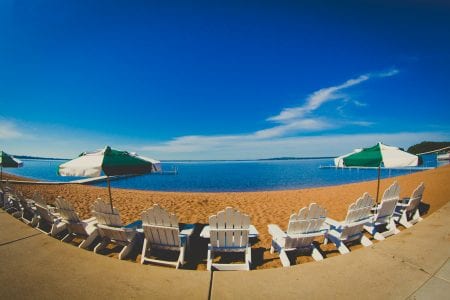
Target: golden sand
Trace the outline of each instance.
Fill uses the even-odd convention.
[[[295,190],[258,192],[191,193],[179,192],[164,192],[131,190],[114,188],[114,181],[112,192],[114,206],[118,208],[125,223],[140,219],[140,213],[156,203],[171,212],[175,212],[181,223],[197,223],[199,228],[208,222],[208,217],[229,206],[233,207],[249,215],[252,223],[258,230],[260,234],[259,239],[252,247],[252,254],[255,269],[269,268],[282,266],[277,256],[269,253],[271,238],[267,230],[267,224],[279,224],[282,229],[286,229],[289,215],[314,201],[328,210],[328,216],[340,221],[344,218],[349,205],[366,191],[375,198],[377,182],[373,181],[345,185]],[[450,200],[450,165],[439,168],[381,180],[380,193],[397,179],[400,186],[402,197],[408,197],[421,181],[425,183],[425,191],[423,201],[429,209],[425,213],[425,217],[442,206]],[[36,191],[42,194],[48,203],[52,203],[57,196],[62,196],[71,202],[82,218],[91,218],[90,209],[93,202],[99,197],[108,200],[107,188],[73,184],[48,185],[16,184],[17,189],[23,191],[26,196],[31,197]],[[197,269],[205,269],[206,242],[202,241],[198,252],[191,260],[187,267]],[[321,250],[325,257],[338,255],[334,245],[320,245]],[[297,264],[311,261],[311,257],[298,257]],[[139,262],[139,249],[131,259]],[[349,247],[353,251],[361,246]]]

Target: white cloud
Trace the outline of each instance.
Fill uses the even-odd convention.
[[[333,100],[344,99],[348,100],[346,95],[339,92],[350,87],[360,84],[372,78],[381,78],[394,76],[400,72],[396,69],[393,69],[386,72],[372,73],[364,74],[352,79],[350,79],[340,85],[324,88],[314,92],[308,96],[305,103],[301,106],[283,109],[278,115],[270,117],[266,120],[282,123],[288,123],[296,119],[302,118],[306,116],[319,108],[324,104]],[[353,100],[353,103],[358,106],[365,106],[365,104],[359,101]]]
[[[24,133],[20,130],[18,129],[16,124],[10,121],[2,120],[0,120],[0,139],[4,140],[15,139],[21,138],[24,137]]]
[[[377,73],[373,74],[378,77],[390,77],[398,74],[399,72],[399,70],[394,68],[395,69],[392,69],[388,71],[384,72]]]
[[[362,83],[372,78],[381,78],[395,75],[399,71],[394,69],[384,73],[369,73],[350,79],[339,85],[319,89],[308,96],[305,103],[301,106],[283,109],[278,115],[266,119],[279,124],[268,128],[245,134],[212,136],[195,135],[178,137],[166,142],[142,147],[143,151],[152,151],[163,155],[170,154],[179,155],[185,153],[203,158],[215,158],[219,157],[240,158],[246,153],[252,158],[260,152],[262,156],[275,156],[282,155],[281,149],[287,151],[293,141],[300,144],[304,141],[313,142],[314,137],[294,137],[295,135],[321,131],[350,125],[367,127],[372,125],[372,122],[360,120],[345,120],[329,119],[318,116],[313,116],[313,112],[319,108],[325,103],[339,98],[345,101],[344,105],[337,107],[343,117],[342,110],[346,103],[350,102],[357,106],[362,107],[367,106],[363,102],[351,99],[341,91]],[[296,155],[292,148],[284,155]],[[322,141],[329,140],[328,137],[315,137]],[[262,149],[268,152],[264,155]],[[310,155],[318,155],[316,152]],[[300,147],[297,143],[295,147]],[[326,155],[330,154],[329,150]]]
[[[300,131],[305,132],[318,131],[328,129],[335,127],[336,126],[326,120],[316,118],[318,119],[305,119],[295,120],[288,123],[270,128],[257,131],[251,136],[253,137],[262,139],[279,137],[288,135],[296,133]]]
[[[323,104],[330,101],[338,99],[341,99],[345,96],[336,93],[347,88],[361,83],[370,79],[370,76],[366,74],[353,79],[348,80],[340,85],[330,87],[321,89],[313,93],[306,99],[306,103],[303,105],[298,107],[288,108],[283,109],[280,114],[268,118],[269,121],[273,121],[277,122],[284,123],[288,122],[294,119],[301,118],[319,108]]]
[[[290,137],[267,139],[262,139],[252,138],[248,135],[236,136],[217,136],[211,137],[205,136],[185,137],[177,139],[157,145],[140,147],[140,151],[159,159],[248,159],[291,156],[301,157],[308,156],[335,156],[349,152],[355,148],[366,147],[372,146],[380,141],[386,144],[406,148],[416,143],[426,140],[448,140],[450,137],[449,133],[431,132],[403,132],[400,133],[343,134],[328,135],[320,136]]]
[[[27,154],[43,156],[72,157],[83,151],[96,149],[108,144],[119,149],[142,152],[147,155],[161,159],[247,159],[281,156],[311,156],[336,155],[360,146],[369,146],[379,141],[401,146],[407,146],[423,140],[439,139],[442,135],[437,134],[421,133],[348,135],[299,136],[350,125],[355,126],[369,126],[374,123],[363,120],[350,120],[342,115],[339,120],[336,115],[331,119],[318,115],[317,110],[324,104],[332,100],[341,99],[346,103],[352,103],[357,106],[364,107],[365,103],[351,99],[343,90],[362,83],[372,78],[388,77],[397,74],[399,70],[393,70],[383,73],[369,73],[346,81],[342,84],[317,90],[308,96],[302,106],[284,109],[277,115],[266,120],[277,123],[263,129],[245,133],[225,135],[192,135],[177,137],[170,140],[143,145],[138,142],[130,140],[124,144],[124,137],[118,137],[81,131],[71,128],[42,126],[20,125],[15,122],[0,119],[0,139],[8,139],[8,151],[15,154]],[[23,132],[32,133],[27,135]]]

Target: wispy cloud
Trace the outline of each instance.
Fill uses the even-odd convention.
[[[294,120],[281,125],[272,127],[267,129],[259,130],[250,136],[254,138],[263,139],[279,137],[297,133],[301,131],[302,132],[319,131],[327,129],[334,128],[337,124],[332,124],[324,119],[318,119],[320,118],[312,119],[313,118],[308,119],[304,119]]]
[[[303,104],[297,107],[285,108],[277,115],[268,118],[267,120],[278,125],[244,134],[207,136],[195,135],[178,137],[166,142],[144,146],[141,149],[145,151],[149,151],[165,153],[203,153],[204,151],[225,153],[227,149],[232,149],[236,152],[240,149],[240,156],[245,149],[267,147],[274,150],[272,145],[280,144],[284,145],[293,138],[298,142],[307,138],[300,139],[296,135],[322,131],[345,126],[371,126],[373,122],[362,120],[345,120],[329,119],[315,113],[322,105],[328,102],[339,99],[344,101],[344,107],[348,101],[359,107],[363,107],[367,104],[358,100],[353,100],[347,95],[341,92],[344,90],[362,83],[372,78],[381,78],[393,76],[400,71],[394,69],[386,72],[374,73],[368,73],[348,80],[341,84],[317,90],[308,96]],[[336,109],[343,111],[343,105]]]
[[[337,93],[342,90],[361,83],[370,79],[370,76],[366,74],[353,79],[348,80],[342,84],[335,86],[324,88],[314,92],[306,99],[306,103],[301,106],[290,108],[286,108],[281,111],[278,115],[270,117],[266,120],[282,123],[288,123],[294,119],[302,118],[306,115],[314,111],[327,102],[338,99],[342,99],[344,96]]]
[[[5,140],[23,138],[25,134],[22,132],[14,122],[5,120],[0,120],[0,139]]]
[[[319,108],[324,104],[331,101],[341,99],[346,99],[348,96],[340,92],[352,86],[358,85],[372,78],[381,78],[394,76],[400,72],[396,68],[385,72],[371,73],[361,75],[355,78],[350,79],[339,85],[323,88],[310,94],[303,105],[295,107],[283,109],[279,114],[268,118],[267,120],[280,123],[290,123],[292,120],[296,120],[304,117],[310,114]],[[353,103],[358,106],[363,106],[364,103],[354,100]]]
[[[424,140],[446,140],[450,138],[449,133],[431,132],[403,132],[399,133],[344,134],[340,134],[294,137],[287,137],[268,139],[252,139],[247,136],[198,136],[184,137],[158,145],[141,147],[140,152],[148,152],[148,155],[163,159],[247,159],[292,156],[335,156],[349,152],[355,148],[366,147],[374,145],[378,141],[388,144],[407,148],[407,147]]]
[[[120,148],[141,152],[162,159],[212,159],[216,158],[235,159],[280,156],[302,156],[334,155],[352,148],[370,144],[380,140],[388,143],[392,140],[402,141],[403,136],[408,142],[404,144],[395,141],[395,145],[409,145],[409,141],[418,141],[422,139],[433,139],[432,135],[424,138],[425,134],[407,133],[399,135],[380,134],[364,135],[333,135],[330,130],[346,126],[372,126],[372,122],[365,120],[357,120],[334,113],[332,117],[323,114],[320,107],[326,103],[340,99],[338,109],[345,110],[345,105],[353,105],[363,108],[367,104],[360,100],[355,100],[344,92],[351,87],[358,85],[372,78],[382,78],[396,75],[399,70],[393,70],[383,73],[369,73],[348,80],[338,85],[320,89],[308,95],[301,106],[282,109],[278,115],[268,118],[268,127],[250,132],[245,132],[236,134],[214,135],[189,135],[177,137],[167,141],[143,144],[138,141],[115,136],[92,133],[64,127],[29,124],[23,122],[19,123],[9,119],[0,118],[0,140],[8,140],[8,151],[15,154],[29,154],[45,156],[49,155],[49,148],[52,155],[59,157],[72,157],[78,153],[86,150],[99,148],[107,144]]]

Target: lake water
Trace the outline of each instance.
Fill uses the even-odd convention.
[[[306,159],[304,160],[267,161],[172,161],[162,162],[163,169],[169,171],[176,167],[178,173],[174,175],[151,174],[120,179],[112,182],[112,187],[147,190],[170,191],[189,191],[210,192],[233,191],[256,191],[294,189],[344,184],[377,179],[377,170],[337,169],[320,169],[319,166],[328,166],[333,164],[333,159]],[[18,175],[42,180],[55,181],[69,181],[81,178],[77,177],[62,177],[57,175],[57,167],[65,161],[41,160],[24,160],[24,167],[16,169],[8,169],[4,171]],[[408,174],[414,172],[410,170],[382,170],[382,178]],[[436,160],[434,155],[424,157],[424,165],[429,167],[436,166]],[[104,186],[106,183],[98,183],[97,186]]]

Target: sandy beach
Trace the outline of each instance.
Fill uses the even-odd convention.
[[[364,182],[344,185],[296,190],[257,192],[202,193],[164,192],[129,190],[112,188],[114,206],[118,208],[125,223],[140,219],[140,213],[155,203],[172,212],[176,213],[182,223],[196,223],[199,231],[208,221],[208,217],[229,206],[236,208],[250,216],[252,224],[257,228],[260,234],[258,241],[252,245],[252,252],[254,268],[259,269],[272,268],[281,266],[278,256],[269,253],[271,238],[267,230],[267,224],[278,224],[281,228],[286,229],[290,214],[314,201],[328,210],[328,216],[337,220],[342,220],[345,216],[348,205],[365,192],[369,192],[373,198],[376,193],[376,181]],[[380,193],[396,180],[400,185],[402,197],[408,197],[420,182],[424,182],[426,187],[423,200],[425,209],[423,217],[427,216],[441,207],[450,200],[450,166],[445,166],[432,170],[424,171],[402,176],[381,180]],[[36,192],[41,193],[48,203],[52,203],[57,196],[62,196],[71,202],[82,218],[91,218],[90,209],[93,202],[99,197],[108,200],[107,188],[72,184],[50,185],[15,184],[16,189],[23,191],[26,196],[31,197]],[[202,270],[206,269],[205,261],[207,241],[198,238],[197,249],[193,249],[191,259],[186,268]],[[332,244],[325,245],[321,244],[320,248],[326,258],[339,254]],[[311,257],[305,256],[298,256],[297,263],[303,263],[312,261]],[[138,262],[140,257],[140,248],[130,260]],[[351,246],[350,250],[356,250],[362,246]],[[111,251],[108,255],[114,257],[118,253]],[[19,179],[15,176],[8,176],[12,179]],[[399,225],[400,230],[404,229]]]

